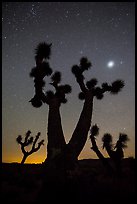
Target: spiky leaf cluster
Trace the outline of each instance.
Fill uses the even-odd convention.
[[[84,71],[89,69],[92,65],[91,66],[91,61],[90,63],[86,57],[84,57],[80,59],[80,65],[79,66],[77,65],[73,65],[72,70],[72,72],[75,76],[77,80],[83,80],[84,78],[83,73]]]
[[[99,134],[99,128],[96,123],[95,125],[93,125],[90,131],[91,136],[89,137],[96,136]]]
[[[50,67],[48,62],[41,62],[43,63],[39,64],[40,65],[33,68],[32,69],[30,73],[30,77],[32,77],[42,79],[46,76],[48,76],[52,74],[52,69]]]
[[[120,133],[119,135],[119,139],[121,142],[125,142],[129,141],[128,135],[123,133]]]
[[[61,79],[61,73],[58,71],[57,71],[52,75],[51,79],[53,84],[58,85],[60,83]]]
[[[116,144],[115,148],[120,148],[118,147],[122,148],[126,148],[128,146],[126,144],[128,140],[129,142],[129,139],[127,135],[122,133],[119,134],[119,139]]]
[[[84,100],[85,98],[85,94],[82,92],[80,92],[78,96],[78,97],[80,100]]]
[[[80,67],[83,73],[86,69],[87,71],[92,65],[90,61],[88,61],[87,57],[82,57],[80,60]]]
[[[39,108],[42,104],[43,103],[45,102],[45,97],[43,92],[43,88],[45,85],[45,81],[42,79],[46,76],[48,76],[52,74],[52,70],[49,65],[50,64],[46,62],[42,62],[39,66],[32,69],[30,75],[32,77],[34,77],[34,83],[35,91],[35,95],[30,101],[34,107]]]
[[[20,135],[16,138],[16,142],[19,144],[21,144],[22,140],[22,136]]]
[[[113,94],[117,94],[124,86],[124,81],[122,80],[118,80],[114,81],[110,86],[108,83],[102,83],[102,87],[96,86],[98,82],[96,78],[92,78],[92,79],[86,82],[86,86],[84,85],[86,89],[92,90],[93,96],[100,100],[103,98],[105,92],[107,92],[107,91]],[[72,72],[75,76],[77,81],[80,85],[82,88],[84,81],[83,83],[84,79],[83,73],[86,69],[87,70],[92,66],[90,62],[89,62],[87,58],[83,57],[80,61],[80,65],[74,65],[72,68]],[[82,93],[81,91],[78,96],[80,100],[84,100],[85,98],[85,93],[84,89],[80,88],[82,89]]]
[[[96,98],[101,100],[103,97],[104,96],[103,93],[102,89],[99,87],[95,87],[93,92],[96,97]]]
[[[43,103],[42,102],[41,97],[40,99],[39,95],[34,94],[36,95],[28,102],[31,102],[32,106],[36,108],[37,108],[41,107]]]
[[[67,102],[67,98],[66,100],[65,95],[71,93],[71,86],[67,84],[65,85],[60,85],[57,90],[55,95],[59,98],[61,103],[66,103]]]
[[[53,44],[48,44],[44,42],[40,42],[42,43],[39,43],[35,50],[36,56],[35,55],[36,62],[38,60],[49,59],[51,54],[51,45]]]
[[[86,82],[86,85],[88,89],[94,88],[97,84],[98,82],[96,78],[92,78],[92,79]]]
[[[114,81],[111,85],[111,90],[109,91],[113,94],[117,94],[120,90],[121,92],[121,90],[124,86],[124,81],[122,80],[118,80]]]
[[[30,77],[34,77],[34,81],[35,93],[34,97],[28,102],[31,102],[32,106],[37,108],[41,107],[44,102],[45,104],[45,95],[43,91],[43,87],[45,86],[45,81],[43,80],[45,76],[48,76],[52,74],[52,70],[49,64],[46,60],[49,59],[51,52],[51,44],[48,44],[44,42],[40,43],[39,44],[35,50],[36,54],[35,58],[36,62],[36,67],[32,68],[31,72],[30,73]]]
[[[111,134],[107,133],[106,132],[102,138],[103,145],[103,149],[105,147],[110,147],[111,149],[112,145],[112,138]]]
[[[103,92],[110,91],[111,91],[111,87],[112,86],[108,85],[108,83],[104,82],[106,83],[102,83],[102,88]]]
[[[59,85],[61,81],[61,73],[57,71],[51,76],[51,80],[52,82],[50,84],[55,87],[56,92],[55,93],[51,91],[46,92],[48,100],[53,99],[55,97],[59,98],[60,103],[66,103],[67,101],[66,97],[65,99],[65,94],[67,94],[71,92],[71,86],[67,84],[63,85]]]
[[[102,99],[104,95],[105,92],[109,92],[113,94],[117,94],[124,86],[124,81],[122,80],[117,80],[111,83],[113,84],[109,85],[107,84],[109,83],[102,83],[102,87],[101,88],[99,87],[94,87],[93,92],[97,99]]]

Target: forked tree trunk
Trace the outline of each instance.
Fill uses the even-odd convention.
[[[95,152],[98,157],[99,158],[106,169],[108,173],[112,173],[113,171],[113,170],[107,159],[105,158],[98,148],[94,137],[95,136],[91,137],[92,147],[91,149]]]
[[[110,146],[107,146],[105,147],[108,154],[111,159],[115,160],[115,154],[114,156],[115,153],[111,148]]]

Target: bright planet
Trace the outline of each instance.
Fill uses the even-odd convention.
[[[108,69],[109,68],[112,68],[114,65],[114,61],[109,61],[107,64]]]

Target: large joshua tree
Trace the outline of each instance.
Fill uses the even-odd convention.
[[[52,159],[59,158],[59,155],[69,161],[76,161],[85,144],[87,139],[88,133],[91,123],[93,108],[93,100],[95,97],[100,100],[101,100],[106,92],[109,92],[113,94],[117,94],[124,86],[124,82],[121,80],[117,80],[113,82],[109,85],[108,83],[102,83],[101,87],[97,86],[97,79],[93,78],[85,83],[84,72],[89,70],[92,66],[91,62],[85,57],[81,57],[79,65],[72,65],[72,71],[80,88],[81,92],[79,94],[79,99],[83,100],[84,102],[82,110],[77,124],[70,140],[67,145],[66,144],[62,127],[61,120],[60,108],[61,104],[67,102],[66,95],[71,92],[71,86],[67,84],[63,85],[60,84],[61,80],[61,73],[57,71],[53,73],[48,61],[50,60],[51,50],[51,44],[43,42],[38,45],[36,49],[36,53],[35,57],[36,65],[30,72],[30,76],[34,78],[34,82],[35,92],[34,97],[30,101],[33,107],[38,108],[44,104],[47,104],[49,108],[48,117],[48,129],[47,133],[48,137],[47,154],[47,161],[51,161]],[[50,76],[51,82],[51,86],[53,86],[55,91],[50,91],[44,92],[44,88],[45,84],[44,79],[45,76]]]

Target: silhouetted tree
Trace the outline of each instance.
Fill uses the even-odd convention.
[[[41,140],[38,144],[36,148],[36,144],[38,140],[41,133],[39,131],[38,133],[35,138],[35,140],[31,135],[30,137],[31,132],[29,129],[26,133],[25,138],[23,143],[22,138],[22,137],[20,134],[16,139],[17,143],[21,146],[21,150],[23,154],[23,158],[22,159],[21,164],[24,164],[25,161],[29,155],[33,154],[33,153],[38,151],[43,144],[44,146],[44,140]],[[25,148],[26,147],[30,145],[32,145],[31,149],[30,151],[26,151]]]
[[[99,132],[99,128],[96,123],[95,125],[93,125],[90,131],[90,138],[92,145],[91,149],[93,150],[101,161],[102,163],[105,167],[109,174],[110,174],[114,171],[113,170],[107,159],[108,158],[105,158],[99,149],[96,143],[96,136],[98,136]]]
[[[103,144],[103,149],[105,148],[109,156],[112,160],[114,163],[116,167],[117,172],[120,173],[121,171],[121,161],[124,157],[124,154],[123,149],[127,147],[127,144],[126,144],[129,139],[127,135],[122,133],[119,134],[119,139],[117,141],[115,147],[112,143],[112,138],[111,134],[107,133],[106,132],[102,138]],[[98,147],[96,143],[96,137],[99,133],[99,129],[97,125],[95,125],[97,124],[93,125],[90,131],[90,138],[92,145],[91,149],[95,152],[98,157],[102,162],[107,169],[109,171],[113,172],[113,170],[111,166],[108,161],[103,155],[98,148]]]
[[[79,99],[84,100],[84,105],[77,124],[70,140],[67,145],[66,144],[62,127],[61,121],[60,108],[61,104],[67,102],[66,95],[71,92],[71,85],[60,85],[61,79],[61,73],[57,71],[53,73],[48,61],[50,59],[51,49],[51,45],[44,42],[38,45],[36,49],[36,57],[35,55],[36,66],[31,71],[30,76],[34,78],[35,95],[30,101],[34,107],[39,108],[42,104],[46,103],[49,107],[48,120],[48,134],[47,157],[47,161],[50,161],[59,155],[64,155],[64,158],[71,161],[76,161],[86,142],[89,130],[91,125],[91,121],[93,108],[93,100],[96,96],[97,99],[102,99],[105,93],[109,92],[113,94],[117,94],[122,89],[124,85],[124,81],[120,80],[116,80],[111,84],[106,83],[102,83],[101,87],[97,86],[97,79],[93,78],[85,83],[84,72],[89,70],[92,66],[91,62],[85,57],[80,58],[80,65],[72,65],[72,71],[81,90],[79,95]],[[45,76],[51,76],[51,82],[50,84],[54,87],[55,91],[47,91],[45,94],[43,89],[46,84],[43,80]]]
[[[121,161],[124,157],[124,153],[123,149],[127,147],[126,143],[128,143],[126,142],[130,140],[129,139],[127,135],[123,133],[119,133],[119,139],[117,141],[115,147],[112,143],[112,136],[108,133],[106,133],[102,138],[103,144],[103,148],[105,148],[108,154],[115,164],[117,172],[120,173],[121,171]]]

